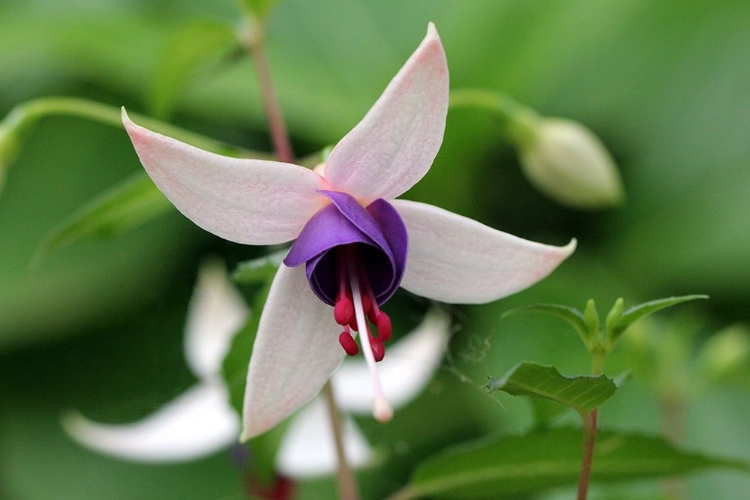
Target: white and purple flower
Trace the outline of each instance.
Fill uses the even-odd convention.
[[[185,327],[184,347],[187,364],[197,379],[197,384],[140,421],[122,424],[107,424],[94,421],[75,411],[66,412],[62,419],[64,430],[79,444],[103,454],[136,462],[169,463],[196,460],[228,448],[237,442],[241,422],[230,404],[228,390],[221,376],[221,365],[235,335],[247,319],[249,311],[241,295],[228,278],[223,263],[208,260],[200,268]],[[396,408],[402,407],[422,392],[438,368],[450,336],[450,316],[438,307],[431,307],[420,324],[396,343],[380,367],[384,392]],[[276,457],[276,469],[281,476],[293,479],[334,473],[337,466],[336,449],[326,406],[322,398],[316,398],[292,418],[280,444]],[[367,384],[369,373],[365,362],[360,359],[348,359],[334,373],[332,384],[338,406],[344,411],[343,444],[347,459],[352,466],[358,468],[373,464],[377,455],[350,415],[369,413],[373,395]]]
[[[153,181],[181,212],[204,229],[226,239],[243,244],[270,245],[295,240],[273,282],[261,319],[249,368],[244,408],[242,440],[261,434],[313,398],[346,356],[358,353],[357,336],[369,368],[374,391],[373,416],[384,422],[392,417],[392,409],[382,389],[376,362],[384,357],[384,342],[390,338],[390,319],[381,309],[399,286],[430,299],[454,303],[484,303],[515,293],[546,277],[575,249],[575,241],[561,248],[524,240],[428,204],[397,199],[428,172],[442,142],[448,106],[449,82],[445,54],[435,27],[430,23],[426,37],[361,122],[336,145],[320,172],[281,162],[223,157],[201,150],[135,125],[123,111],[123,120],[138,155]]]

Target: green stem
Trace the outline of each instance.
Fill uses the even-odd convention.
[[[338,468],[337,473],[340,496],[342,500],[359,500],[359,493],[357,483],[351,467],[347,460],[344,446],[343,435],[344,430],[342,417],[335,400],[330,380],[325,385],[322,391],[328,408],[331,422],[338,462]]]
[[[596,376],[601,375],[604,371],[604,366],[606,358],[606,352],[598,350],[591,351],[592,358],[592,362],[591,375]]]
[[[16,133],[25,134],[40,118],[56,115],[70,116],[87,119],[122,129],[121,112],[120,108],[79,98],[65,97],[44,97],[28,101],[15,107],[0,124],[11,129]],[[229,156],[270,159],[271,155],[264,153],[242,149],[208,137],[138,114],[130,114],[135,122],[149,129],[190,144],[198,148]]]
[[[489,112],[499,119],[507,134],[517,143],[524,143],[532,140],[535,136],[534,123],[538,115],[531,109],[518,103],[507,95],[484,89],[467,88],[454,90],[450,94],[450,108],[472,107],[482,109]]]

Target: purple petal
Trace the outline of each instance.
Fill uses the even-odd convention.
[[[308,280],[313,291],[323,302],[333,306],[339,289],[338,270],[339,247],[356,244],[367,277],[379,304],[388,300],[397,289],[404,272],[407,247],[406,228],[394,208],[383,200],[378,200],[365,209],[356,199],[345,193],[326,191],[319,191],[333,202],[313,216],[303,229],[284,261],[286,265],[292,267],[306,263]]]
[[[335,204],[329,204],[313,216],[303,228],[284,260],[284,264],[290,267],[295,267],[319,256],[332,247],[354,243],[364,243],[375,245],[374,241],[347,218]]]
[[[377,199],[367,207],[367,211],[372,215],[382,230],[393,255],[397,272],[394,281],[388,291],[386,300],[390,298],[397,289],[401,282],[405,270],[408,250],[408,236],[405,224],[395,208],[390,203],[383,199]]]

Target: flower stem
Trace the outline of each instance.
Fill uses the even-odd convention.
[[[65,97],[42,97],[25,102],[17,106],[0,122],[0,126],[10,128],[16,133],[23,135],[41,118],[48,116],[59,115],[70,116],[87,119],[122,129],[121,110],[117,107],[79,98]],[[246,150],[200,135],[155,119],[136,114],[130,114],[134,120],[147,128],[190,144],[199,148],[234,157],[271,158],[268,154]]]
[[[581,413],[584,435],[583,452],[580,471],[577,495],[577,500],[586,500],[588,491],[593,460],[593,456],[598,428],[598,409],[595,409],[588,413]],[[592,366],[591,371],[592,375],[597,376],[603,373],[605,360],[607,354],[607,350],[592,350]]]
[[[584,436],[583,453],[577,493],[577,500],[586,500],[587,496],[593,459],[597,430],[597,425],[598,409],[594,409],[588,414],[581,414],[583,422]]]
[[[258,20],[251,14],[246,11],[245,16],[246,27],[244,31],[240,36],[240,42],[251,58],[255,67],[259,90],[269,125],[269,131],[276,155],[281,162],[294,163],[295,158],[280,105],[273,84],[270,67],[265,51],[265,26],[263,22]]]
[[[325,385],[322,391],[329,411],[335,445],[338,461],[338,468],[337,473],[340,496],[342,500],[359,500],[359,493],[357,483],[351,467],[347,460],[343,440],[343,423],[340,412],[335,400],[330,379]]]
[[[505,131],[514,142],[521,143],[532,140],[535,135],[532,123],[538,115],[532,109],[517,102],[505,94],[485,89],[466,88],[452,91],[450,95],[450,108],[471,107],[479,108],[488,111],[500,121]]]

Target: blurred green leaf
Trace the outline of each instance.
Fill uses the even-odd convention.
[[[279,0],[241,0],[242,4],[259,20],[265,20],[269,14],[271,10]]]
[[[536,429],[543,429],[552,427],[553,423],[563,414],[566,412],[566,408],[559,404],[548,399],[538,398],[530,398],[531,408],[534,416]]]
[[[237,46],[234,30],[225,23],[206,20],[200,20],[181,26],[169,36],[158,58],[148,97],[149,108],[153,115],[161,119],[167,119],[173,111],[190,79],[199,67],[226,54]]]
[[[588,346],[589,330],[583,314],[575,308],[557,304],[533,304],[533,305],[516,308],[509,310],[502,314],[502,318],[519,313],[538,312],[550,314],[557,316],[563,319],[573,326],[579,334],[584,343]]]
[[[70,217],[48,232],[37,253],[40,257],[60,247],[82,239],[93,238],[111,237],[139,226],[150,220],[175,209],[168,199],[159,191],[145,172],[138,172],[124,181],[109,189],[70,216]]]
[[[580,413],[586,413],[596,408],[614,394],[617,388],[613,380],[604,375],[600,375],[596,377],[588,375],[572,377],[567,377],[560,374],[555,367],[525,362],[519,364],[501,379],[491,378],[487,385],[489,391],[502,391],[511,394],[551,400],[575,410]]]
[[[283,259],[287,252],[285,249],[281,251],[274,252],[263,257],[239,263],[232,274],[232,279],[239,284],[254,285],[265,285],[268,280],[273,278],[275,272],[281,264]],[[273,272],[270,272],[272,268]]]
[[[699,299],[708,299],[708,295],[686,295],[688,296],[674,297],[654,300],[634,306],[622,313],[616,321],[613,321],[612,329],[608,332],[612,340],[616,341],[628,327],[638,320],[654,313],[662,309],[686,302]]]
[[[577,483],[580,466],[582,438],[580,430],[564,428],[537,432],[523,436],[502,437],[461,446],[446,451],[422,464],[414,474],[410,487],[392,498],[402,500],[426,497],[463,499],[496,498],[501,494],[528,493]],[[697,453],[679,450],[661,438],[632,434],[621,434],[604,431],[599,434],[593,462],[592,481],[599,482],[681,475],[709,467],[724,467],[750,473],[750,465],[741,461],[713,458]]]

